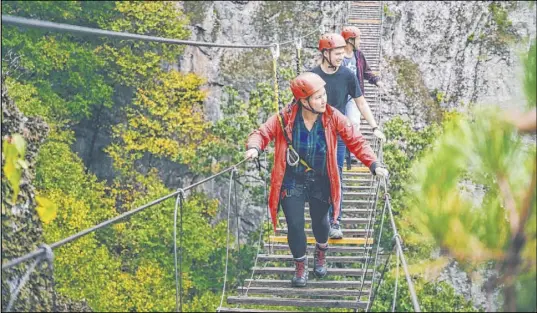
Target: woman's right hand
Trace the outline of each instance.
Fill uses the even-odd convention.
[[[247,150],[245,156],[248,159],[254,159],[258,157],[258,150],[254,148]]]

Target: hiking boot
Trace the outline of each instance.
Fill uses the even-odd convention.
[[[321,278],[325,276],[327,274],[326,261],[326,252],[328,249],[328,244],[325,244],[325,248],[321,248],[317,242],[315,249],[314,256],[314,274],[317,278]]]
[[[338,223],[331,224],[331,225],[329,233],[329,238],[334,239],[342,239],[343,235],[341,230],[340,227],[339,223]]]
[[[295,258],[295,275],[292,279],[291,282],[293,287],[305,287],[307,282],[308,277],[308,273],[307,256],[305,256],[301,258]]]

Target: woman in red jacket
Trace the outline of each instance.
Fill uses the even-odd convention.
[[[271,188],[269,198],[269,205],[274,229],[276,226],[278,206],[282,205],[288,228],[288,243],[295,261],[295,276],[291,279],[292,286],[301,287],[306,286],[308,274],[306,249],[307,245],[304,227],[305,222],[304,215],[305,201],[309,202],[313,233],[317,243],[314,255],[314,275],[321,278],[326,275],[325,257],[328,246],[329,223],[328,214],[329,205],[333,203],[334,215],[338,216],[340,208],[340,180],[336,157],[337,135],[341,136],[346,146],[365,166],[369,167],[372,173],[381,176],[387,176],[388,171],[377,164],[375,155],[366,140],[345,116],[326,103],[325,83],[320,76],[311,72],[305,72],[292,80],[290,86],[296,100],[280,112],[272,116],[258,129],[248,136],[246,158],[256,158],[266,148],[271,141],[275,140],[274,165],[271,176]]]

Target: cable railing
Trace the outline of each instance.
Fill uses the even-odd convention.
[[[46,260],[49,264],[49,270],[53,270],[50,264],[53,258],[53,250],[78,239],[84,236],[122,220],[171,198],[176,197],[174,216],[174,258],[176,285],[176,311],[182,311],[182,288],[180,276],[177,271],[178,262],[177,261],[177,245],[176,241],[177,237],[176,231],[177,225],[177,209],[180,204],[180,223],[181,241],[182,239],[182,211],[185,192],[193,188],[218,177],[228,172],[232,172],[231,179],[233,174],[241,164],[245,163],[248,159],[243,160],[213,175],[191,185],[185,188],[180,188],[169,194],[139,207],[107,220],[99,224],[81,231],[77,233],[49,245],[41,245],[40,248],[8,262],[2,265],[2,270],[6,270],[18,265],[28,260],[37,258],[28,268],[25,274],[11,295],[6,311],[10,311],[12,306],[16,300],[19,293],[22,288],[27,282],[30,275],[41,261]],[[228,232],[227,251],[229,248],[229,220],[230,202],[228,202]],[[179,273],[182,272],[181,263],[182,265],[182,252],[179,255]],[[226,252],[226,277],[224,280],[224,291],[227,275],[227,259],[230,251]],[[55,301],[53,301],[53,309],[55,306]],[[231,195],[228,196],[230,201]],[[231,192],[231,184],[230,186],[230,194]],[[182,243],[180,248],[182,250]]]
[[[184,40],[154,36],[136,34],[125,32],[110,31],[101,29],[61,23],[40,20],[7,15],[2,15],[2,23],[9,25],[21,26],[35,28],[66,32],[71,32],[81,34],[103,36],[121,39],[131,39],[169,44],[212,47],[231,48],[272,48],[277,45],[281,46],[292,43],[299,39],[307,37],[321,30],[318,28],[294,39],[279,43],[256,45],[232,44],[204,42],[188,40]]]

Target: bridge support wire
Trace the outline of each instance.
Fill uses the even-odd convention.
[[[183,243],[182,245],[183,231],[183,212],[184,190],[180,188],[177,191],[179,192],[175,202],[174,219],[174,261],[175,271],[176,293],[176,312],[182,312],[182,255],[183,255],[182,251]],[[180,249],[181,249],[179,265],[179,275],[177,269],[178,265],[177,258],[177,217],[178,205],[180,208]]]
[[[226,251],[226,259],[225,266],[224,279],[222,293],[219,308],[221,308],[223,303],[224,298],[227,279],[228,270],[229,252],[230,229],[230,225],[231,199],[231,193],[232,189],[233,177],[237,170],[234,166],[233,168],[230,177],[229,182],[228,203],[227,210],[228,208],[227,217],[227,228]]]
[[[401,262],[406,278],[411,297],[412,302],[415,312],[421,312],[420,306],[418,302],[417,297],[415,290],[408,268],[402,249],[401,238],[397,231],[389,199],[389,195],[387,192],[387,178],[383,179],[386,201],[389,215],[391,224],[394,234],[395,241],[397,252],[400,258]]]

